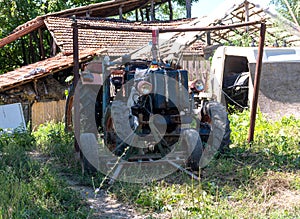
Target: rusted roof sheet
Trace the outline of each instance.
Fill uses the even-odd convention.
[[[79,51],[88,48],[107,48],[109,56],[118,56],[130,53],[145,46],[147,46],[152,39],[151,33],[138,32],[122,31],[94,30],[90,29],[79,29]],[[72,37],[72,19],[67,18],[49,17],[44,21],[47,27],[53,36],[56,43],[64,54],[72,53],[73,44]],[[78,19],[76,23],[80,24],[98,26],[107,26],[114,27],[118,26],[125,27],[165,27],[163,28],[172,27],[177,27],[177,26],[189,23],[192,19],[186,19],[164,22],[133,22],[108,19]]]
[[[7,90],[12,88],[32,81],[60,71],[69,68],[73,66],[73,55],[65,56],[67,55],[59,54],[57,56],[29,65],[16,69],[13,71],[0,75],[0,92]],[[85,62],[91,60],[95,56],[105,51],[100,49],[96,50],[92,49],[88,49],[80,52],[79,57],[79,62]]]

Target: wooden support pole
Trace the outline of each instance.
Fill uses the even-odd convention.
[[[146,7],[145,10],[146,14],[145,12],[146,20],[149,21],[150,21],[150,11],[149,7]]]
[[[119,19],[122,20],[123,20],[123,10],[121,5],[119,8]]]
[[[34,39],[33,38],[33,34],[35,33],[30,33],[29,36],[29,58],[30,56],[29,62],[30,64],[36,62],[35,57],[35,51],[33,43]]]
[[[150,13],[151,21],[154,21],[155,20],[154,7],[154,0],[151,0],[151,6]]]
[[[258,97],[260,85],[260,81],[262,64],[263,53],[265,37],[266,28],[266,24],[263,22],[262,24],[261,22],[260,35],[259,41],[258,54],[256,64],[256,68],[254,82],[254,90],[251,108],[250,117],[250,124],[248,138],[248,143],[249,143],[253,142],[254,134],[255,124],[257,109],[258,101]]]
[[[249,2],[247,0],[244,2],[245,8],[245,22],[249,22]],[[245,30],[247,34],[249,30],[249,26],[246,26],[245,29]]]
[[[208,31],[206,33],[206,43],[207,45],[211,45],[211,33],[212,32]]]
[[[135,10],[135,16],[137,22],[139,20],[138,15],[138,9]]]
[[[144,17],[142,8],[139,9],[140,12],[141,20],[144,21]]]
[[[187,18],[191,18],[191,5],[192,7],[191,3],[192,4],[191,1],[192,0],[186,0],[186,16]]]
[[[40,27],[38,30],[39,39],[40,49],[40,59],[43,60],[45,59],[45,50],[43,40],[43,33]]]
[[[57,46],[54,39],[52,38],[51,54],[51,57],[55,56],[57,52]]]
[[[169,16],[169,19],[172,20],[173,20],[173,9],[171,0],[168,0]]]

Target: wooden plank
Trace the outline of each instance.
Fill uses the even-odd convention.
[[[62,122],[64,118],[66,100],[58,100],[60,101],[41,102],[37,102],[33,104],[32,109],[32,125],[33,129],[37,128],[40,124],[44,124],[44,123],[52,121],[55,122]]]

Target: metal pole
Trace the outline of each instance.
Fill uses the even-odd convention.
[[[211,26],[203,27],[198,27],[178,28],[159,28],[159,32],[161,33],[174,32],[191,32],[196,31],[194,32],[205,31],[222,30],[227,29],[231,29],[248,26],[260,24],[264,21],[260,20],[256,20],[258,21],[252,21],[234,24],[228,25]],[[114,26],[96,26],[84,24],[80,24],[78,27],[81,29],[85,29],[104,30],[120,31],[139,32],[145,32],[152,33],[152,28],[150,27],[134,27]]]
[[[74,80],[73,85],[76,91],[76,89],[79,79],[79,60],[78,31],[78,26],[75,16],[72,24],[73,30],[73,62],[74,64],[73,68]],[[78,142],[80,134],[80,121],[79,102],[80,100],[78,96],[78,93],[76,92],[74,92],[74,100],[73,104],[74,110],[74,120],[73,124],[74,128],[75,140],[74,145],[76,152],[79,152],[80,150]]]
[[[157,28],[153,28],[152,33],[152,53],[153,59],[154,61],[158,61],[158,50],[159,34],[159,29]]]
[[[251,108],[250,117],[250,124],[248,138],[248,143],[250,143],[253,141],[254,135],[255,124],[258,101],[258,97],[260,84],[261,71],[263,54],[264,44],[265,39],[266,25],[264,21],[262,24],[261,22],[260,34],[258,51],[258,55],[256,64],[256,68],[254,82],[254,90]]]

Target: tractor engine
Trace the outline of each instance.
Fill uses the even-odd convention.
[[[132,115],[135,117],[144,128],[140,130],[146,133],[150,132],[149,127],[147,124],[151,116],[157,114],[164,118],[154,120],[156,126],[158,127],[166,125],[168,134],[175,130],[182,122],[180,116],[189,112],[189,96],[187,91],[188,89],[188,72],[184,70],[164,69],[160,68],[156,65],[151,65],[149,69],[145,69],[143,70],[137,69],[131,89],[127,105],[130,106]]]

